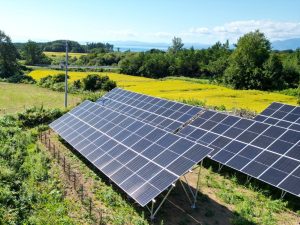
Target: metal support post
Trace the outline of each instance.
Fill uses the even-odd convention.
[[[287,192],[282,190],[281,195],[281,199],[283,199]]]
[[[154,219],[154,214],[153,216],[154,210],[154,205],[156,201],[155,200],[154,198],[152,201],[150,213],[150,218],[152,222]]]
[[[161,202],[157,208],[154,213],[151,214],[151,218],[149,219],[153,220],[154,219],[156,214],[157,214],[158,211],[166,200],[172,190],[175,186],[175,184],[172,184],[169,190],[166,195],[165,195],[163,200]]]
[[[68,105],[67,101],[68,89],[68,43],[67,41],[65,42],[66,48],[66,55],[65,70],[65,96],[64,103],[66,109]]]
[[[194,194],[193,189],[192,191],[191,187],[188,182],[184,174],[183,178],[184,176],[185,181],[188,185],[189,190],[193,198],[195,197]]]
[[[247,185],[250,181],[252,177],[248,175],[247,174],[246,183]]]
[[[218,172],[220,172],[223,167],[223,164],[219,164],[221,163],[217,164],[219,165]]]
[[[180,184],[181,184],[184,191],[190,203],[193,204],[193,203],[185,187],[184,186],[184,185],[180,179],[179,178]]]
[[[193,209],[196,208],[196,204],[199,190],[200,181],[200,177],[201,173],[202,163],[204,161],[201,161],[199,168],[198,175],[197,184],[194,197],[194,201],[192,207]]]

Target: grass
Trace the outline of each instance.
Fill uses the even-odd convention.
[[[234,212],[234,216],[231,220],[231,223],[236,225],[241,224],[264,224],[268,225],[277,224],[296,224],[299,219],[297,215],[291,212],[291,211],[287,206],[288,202],[284,200],[276,198],[274,199],[270,196],[267,190],[264,190],[255,185],[256,182],[251,182],[246,185],[241,184],[236,176],[225,172],[221,175],[213,171],[211,167],[202,169],[201,186],[202,192],[207,193],[210,197],[216,199]]]
[[[1,83],[0,81],[0,115],[4,113],[12,113],[22,111],[26,108],[33,106],[40,106],[42,105],[47,108],[64,108],[64,93],[59,92],[55,92],[47,89],[38,87],[34,85],[26,84],[19,84]],[[80,101],[79,97],[73,95],[69,95],[69,105],[73,106]]]
[[[224,106],[227,110],[231,110],[235,108],[244,109],[257,112],[258,113],[262,111],[274,101],[293,105],[297,105],[297,98],[294,96],[288,96],[280,93],[259,91],[257,90],[234,90],[229,88],[207,83],[205,80],[200,80],[197,83],[196,79],[186,78],[175,78],[173,77],[160,80],[151,79],[142,77],[132,76],[114,73],[109,73],[103,72],[97,74],[108,75],[112,80],[116,81],[118,86],[128,90],[163,98],[180,101],[201,102],[208,106],[215,106],[223,108]],[[28,74],[37,80],[48,75],[55,75],[64,71],[42,69],[44,70],[35,70]],[[69,72],[70,77],[70,81],[84,78],[88,74],[96,72]]]

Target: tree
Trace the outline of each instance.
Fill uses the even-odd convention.
[[[232,86],[237,89],[264,89],[263,84],[264,80],[265,80],[263,72],[263,66],[268,59],[270,55],[271,49],[271,45],[268,39],[264,36],[265,35],[257,30],[255,32],[251,32],[246,34],[239,39],[236,48],[232,54],[229,59],[229,66],[226,70],[224,79],[226,83]]]
[[[172,40],[172,45],[173,46],[169,47],[169,52],[173,53],[177,53],[178,51],[182,50],[182,49],[184,45],[182,42],[182,39],[178,37],[174,37]]]
[[[284,81],[283,66],[281,61],[278,55],[274,53],[270,55],[269,59],[265,62],[263,66],[264,72],[263,77],[264,79],[262,83],[263,87],[263,89],[267,90],[274,89],[281,89],[285,86]]]
[[[207,71],[209,76],[216,79],[221,79],[223,76],[225,71],[228,66],[228,59],[231,53],[231,51],[229,48],[229,42],[228,40],[223,44],[220,42],[218,42],[209,48],[207,50],[207,55],[208,61],[205,66],[205,68]]]
[[[5,78],[16,75],[21,74],[19,65],[17,61],[18,55],[18,53],[15,47],[12,43],[10,37],[7,36],[4,32],[0,30],[0,78]]]
[[[41,48],[38,44],[34,42],[29,40],[25,45],[23,49],[22,55],[25,60],[25,64],[29,65],[42,64],[48,64],[50,63],[50,59],[47,58],[43,52]]]

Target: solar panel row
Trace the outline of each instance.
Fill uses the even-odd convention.
[[[184,104],[163,99],[155,98],[150,96],[139,94],[133,92],[127,91],[117,88],[115,88],[97,101],[97,103],[109,108],[111,108],[124,114],[129,115],[138,119],[142,121],[172,132],[189,120],[195,115],[202,110],[202,108],[191,106]]]
[[[200,161],[213,150],[211,149],[156,127],[120,113],[111,109],[105,108],[89,101],[86,101],[49,125],[54,130],[95,166],[142,206],[144,206]]]
[[[300,131],[300,107],[293,106],[274,102],[276,103],[273,103],[260,114],[255,117],[254,120],[282,127],[293,130]]]
[[[279,127],[255,121],[212,111],[207,111],[189,125],[180,131],[179,134],[187,138],[210,147],[214,149],[211,155],[214,160],[244,173],[299,196],[300,192],[300,146],[299,142],[300,138],[300,132]]]

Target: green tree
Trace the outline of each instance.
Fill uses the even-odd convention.
[[[7,36],[4,32],[0,30],[0,78],[5,78],[19,74],[20,74],[20,70],[19,65],[17,61],[18,55],[18,53],[15,47],[12,43],[10,37]]]
[[[209,48],[207,50],[207,55],[208,61],[205,66],[205,68],[207,71],[209,76],[216,79],[221,79],[223,76],[225,71],[228,66],[228,59],[231,53],[229,46],[229,42],[228,40],[223,44],[220,42],[218,42]]]
[[[238,41],[236,48],[229,58],[229,66],[226,70],[224,79],[226,83],[237,89],[264,89],[263,84],[264,81],[263,66],[268,59],[270,55],[271,49],[271,45],[268,39],[262,33],[258,31],[248,33],[241,37]]]
[[[47,58],[43,52],[41,47],[36,43],[32,41],[29,40],[25,45],[23,49],[22,55],[25,60],[25,64],[29,65],[42,64],[46,64],[50,63],[49,59]]]
[[[283,67],[282,63],[278,55],[274,53],[270,55],[269,59],[265,62],[263,66],[264,72],[263,77],[264,79],[262,83],[263,89],[269,90],[272,89],[281,89],[285,86],[284,82],[284,78]]]
[[[173,53],[177,53],[178,51],[182,50],[182,49],[184,45],[182,42],[182,39],[178,37],[174,37],[172,40],[172,45],[169,49],[169,52]]]

